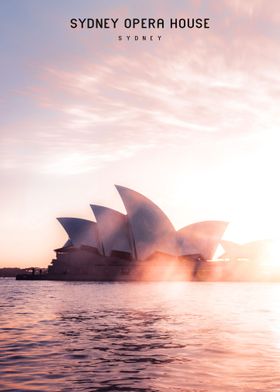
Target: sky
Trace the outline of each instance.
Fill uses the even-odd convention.
[[[0,93],[0,266],[47,266],[55,255],[53,250],[63,245],[68,237],[55,217],[68,216],[94,219],[89,205],[95,203],[125,211],[114,184],[126,186],[142,193],[154,201],[169,217],[176,229],[201,220],[225,220],[230,222],[224,239],[241,242],[280,237],[279,229],[280,211],[279,206],[280,128],[279,103],[280,91],[280,3],[257,0],[225,0],[220,2],[209,0],[136,0],[79,1],[3,0],[1,4],[0,45],[1,54]],[[70,18],[103,18],[184,18],[193,17],[210,18],[210,29],[154,30],[94,29],[84,30],[70,29]],[[118,35],[162,36],[161,41],[118,41]]]

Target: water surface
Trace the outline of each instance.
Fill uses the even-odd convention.
[[[280,391],[280,284],[227,283],[86,283],[34,281],[29,282],[0,279],[0,391],[119,391],[148,392],[179,391],[183,392]]]

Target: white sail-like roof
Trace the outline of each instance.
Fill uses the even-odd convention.
[[[91,205],[91,207],[97,220],[99,236],[103,246],[104,252],[106,256],[110,256],[113,250],[122,251],[132,253],[131,245],[130,241],[128,224],[127,220],[127,216],[113,209],[98,205]]]
[[[221,244],[225,251],[225,255],[231,258],[247,258],[253,260],[261,260],[265,261],[267,257],[270,257],[271,251],[272,246],[273,247],[273,240],[258,240],[242,244],[224,240],[222,239]]]
[[[150,200],[141,194],[125,187],[116,185],[116,187],[122,199],[126,209],[130,228],[133,236],[136,256],[140,260],[144,260],[155,252],[158,251],[171,254],[176,254],[176,232],[171,222],[161,209]]]
[[[197,253],[201,254],[205,259],[209,259],[213,258],[216,249],[219,242],[225,231],[228,224],[227,222],[219,221],[206,221],[202,222],[198,222],[187,226],[177,231],[178,250],[179,254],[184,255],[192,254],[189,252]]]
[[[63,246],[63,248],[65,248],[73,246],[73,244],[69,238]]]
[[[231,257],[238,257],[238,255],[240,255],[242,246],[242,244],[236,243],[232,241],[225,240],[221,240],[220,242],[225,252],[225,254],[230,256]],[[240,256],[241,258],[242,256],[242,255]],[[244,253],[243,251],[242,253]]]
[[[61,224],[67,233],[71,242],[74,246],[78,247],[82,245],[91,246],[96,248],[101,251],[100,241],[99,240],[96,222],[93,222],[88,220],[76,218],[61,217],[57,219]]]

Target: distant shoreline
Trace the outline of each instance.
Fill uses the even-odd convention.
[[[1,268],[0,269],[0,278],[16,277],[17,274],[22,274],[26,273],[27,270],[30,270],[30,268],[9,267],[3,267]],[[47,269],[43,268],[35,267],[35,269],[42,269],[43,271]]]

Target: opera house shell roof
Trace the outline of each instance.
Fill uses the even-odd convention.
[[[150,200],[138,192],[122,186],[116,186],[127,213],[123,214],[110,208],[98,205],[90,205],[97,221],[91,221],[83,219],[62,217],[57,219],[68,234],[68,240],[62,249],[71,246],[77,248],[84,246],[93,248],[101,255],[110,257],[113,252],[121,252],[125,254],[130,254],[133,260],[147,260],[157,252],[173,256],[199,255],[205,260],[213,258],[216,249],[226,229],[228,223],[220,221],[210,221],[194,223],[176,231],[172,223],[162,210]]]
[[[252,241],[247,243],[241,244],[230,241],[222,240],[221,244],[225,252],[222,258],[235,259],[247,259],[255,261],[259,261],[266,260],[270,255],[273,249],[274,243],[272,240],[260,240]]]
[[[65,246],[70,245],[77,247],[79,247],[82,245],[86,245],[97,248],[101,252],[101,244],[99,238],[97,226],[96,222],[93,222],[85,219],[66,217],[57,218],[67,233],[69,238]]]
[[[105,256],[110,256],[113,251],[122,251],[130,253],[132,252],[132,247],[129,232],[129,228],[128,223],[127,216],[113,209],[107,207],[96,205],[90,205],[93,211],[97,221],[98,230],[99,234],[102,239],[103,251]]]

